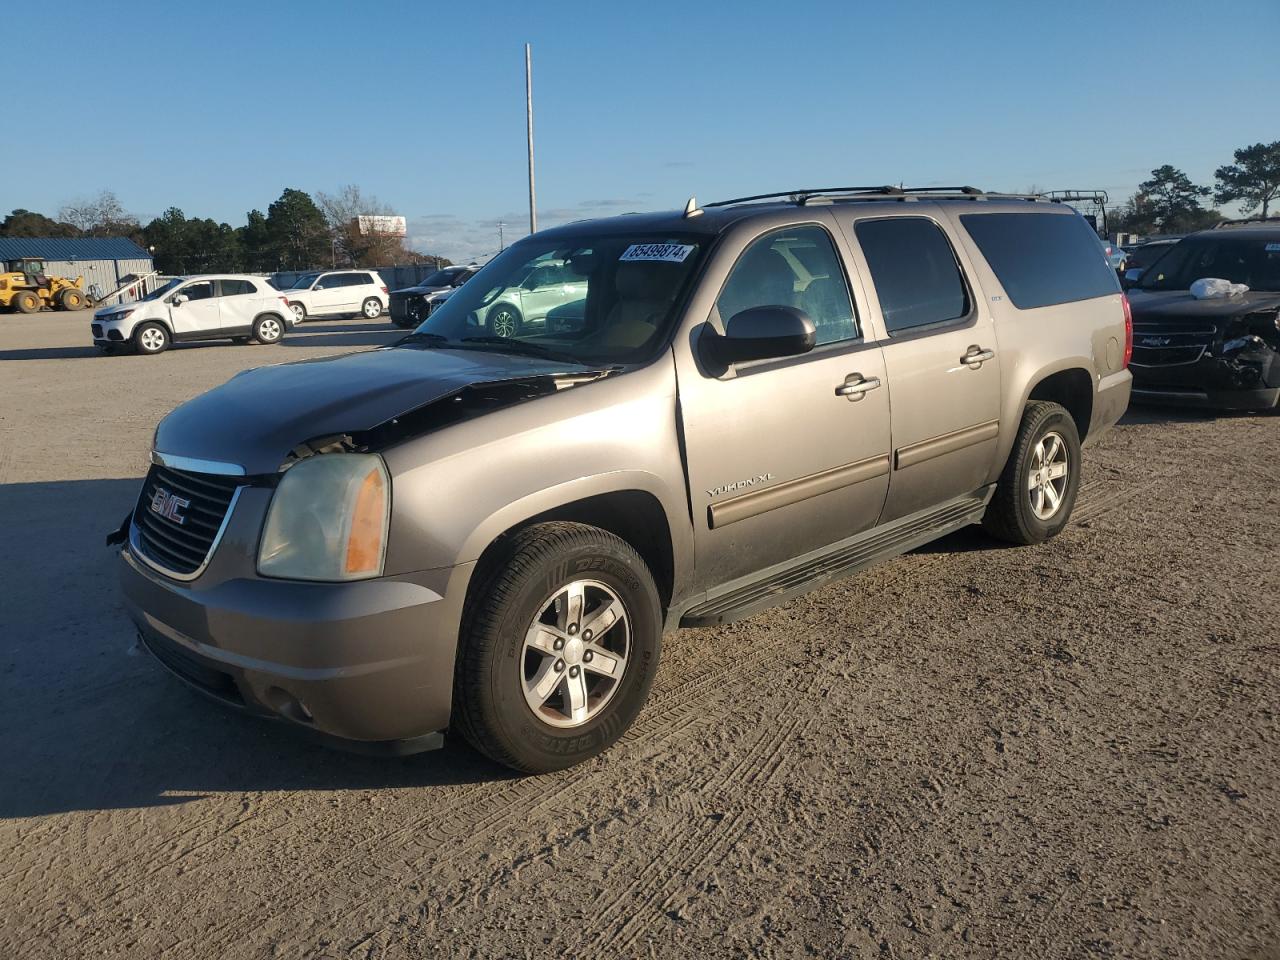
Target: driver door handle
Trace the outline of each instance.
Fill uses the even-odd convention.
[[[971,345],[966,352],[961,358],[961,362],[973,369],[977,369],[981,367],[982,363],[994,359],[995,355],[994,350],[982,348],[977,345]]]
[[[835,395],[845,397],[851,401],[859,401],[866,392],[878,388],[881,384],[881,380],[877,377],[863,378],[859,373],[849,374],[844,383],[835,388]]]

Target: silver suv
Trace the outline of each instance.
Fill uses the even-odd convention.
[[[655,676],[664,632],[741,618],[975,522],[1012,543],[1037,544],[1067,524],[1082,472],[1081,447],[1116,421],[1128,405],[1130,339],[1125,301],[1088,225],[1071,209],[1040,199],[954,190],[849,189],[804,191],[568,225],[533,235],[500,254],[399,344],[366,353],[253,369],[179,407],[160,423],[138,505],[117,534],[126,604],[146,646],[172,671],[215,698],[358,747],[403,752],[438,746],[452,729],[497,761],[528,772],[562,768],[605,750],[635,720]],[[544,268],[575,294],[512,331],[494,329],[494,308]]]

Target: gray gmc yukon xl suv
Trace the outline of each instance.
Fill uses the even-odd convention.
[[[1130,396],[1128,307],[1088,225],[1070,209],[1038,198],[955,191],[842,187],[583,222],[537,233],[504,251],[400,343],[370,352],[252,369],[176,409],[160,423],[138,505],[119,532],[124,598],[146,646],[168,668],[209,695],[352,746],[403,753],[440,745],[446,730],[458,731],[488,756],[525,772],[561,768],[603,751],[635,720],[655,676],[664,632],[740,618],[975,522],[1015,544],[1043,542],[1067,524],[1081,476],[1081,448],[1121,417]],[[502,337],[487,327],[488,307],[544,261],[580,277],[542,323]]]

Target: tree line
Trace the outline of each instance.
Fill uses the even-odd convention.
[[[1184,233],[1213,226],[1225,218],[1219,210],[1205,206],[1203,200],[1211,196],[1216,204],[1238,202],[1245,216],[1268,217],[1272,203],[1280,196],[1280,141],[1269,143],[1259,143],[1234,150],[1234,163],[1221,166],[1215,171],[1215,183],[1212,188],[1192,182],[1184,172],[1168,164],[1152,169],[1150,178],[1140,184],[1135,194],[1108,214],[1108,224],[1113,232],[1135,233],[1140,235]]]
[[[152,252],[156,268],[163,274],[238,272],[265,273],[335,267],[374,267],[413,263],[450,264],[449,259],[408,249],[403,238],[359,232],[355,217],[364,214],[391,214],[389,207],[350,184],[333,194],[317,193],[315,198],[304,191],[288,188],[263,212],[257,209],[249,211],[244,224],[236,227],[207,218],[188,218],[180,208],[171,207],[144,225],[124,208],[112,191],[103,191],[96,197],[73,201],[60,209],[56,218],[24,209],[14,209],[0,224],[0,237],[127,237]]]

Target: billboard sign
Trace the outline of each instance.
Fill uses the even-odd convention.
[[[407,222],[405,216],[377,215],[361,215],[356,218],[359,232],[362,236],[378,235],[403,238],[407,236]]]

